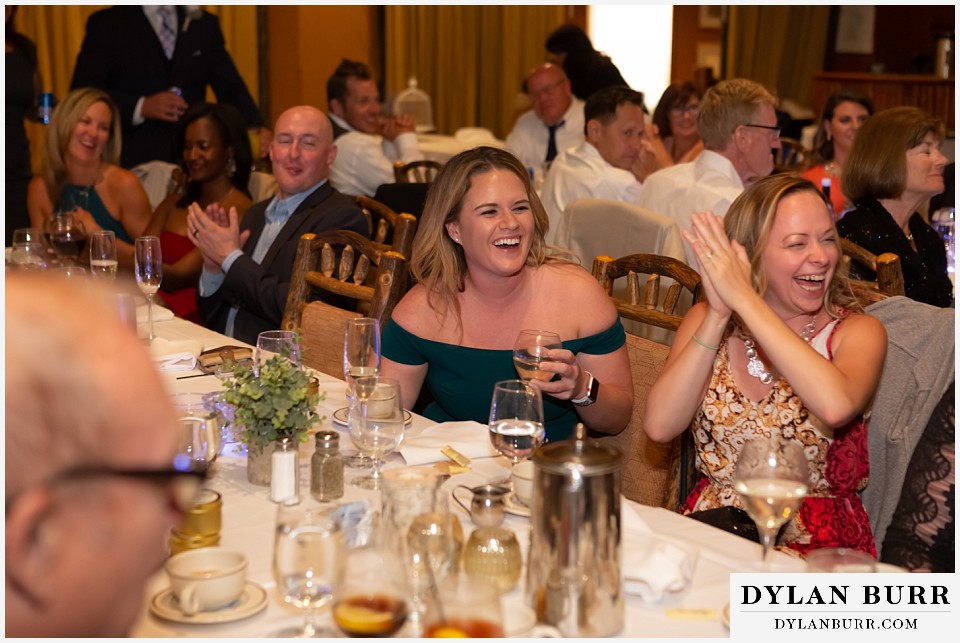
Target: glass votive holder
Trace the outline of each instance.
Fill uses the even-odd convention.
[[[822,548],[809,552],[805,558],[808,573],[876,573],[876,561],[871,555],[854,549],[844,548]]]
[[[464,548],[462,560],[463,569],[468,577],[485,579],[495,584],[501,593],[507,592],[517,586],[522,572],[522,556],[519,543],[514,532],[505,528],[482,527],[474,530]]]

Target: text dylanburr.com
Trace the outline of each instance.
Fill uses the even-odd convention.
[[[795,574],[772,573],[768,574],[730,574],[730,635],[733,640],[760,640],[759,636],[770,637],[766,640],[839,641],[875,641],[882,638],[919,641],[920,637],[949,635],[951,640],[960,632],[960,585],[955,574],[829,574],[819,573]]]

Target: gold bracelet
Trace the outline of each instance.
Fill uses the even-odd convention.
[[[719,348],[719,346],[714,346],[706,343],[702,341],[694,334],[692,338],[695,342],[703,347],[712,351],[717,351]]]

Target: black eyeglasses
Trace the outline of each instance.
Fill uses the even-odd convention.
[[[174,504],[180,511],[186,511],[194,506],[197,495],[210,472],[209,465],[192,461],[181,468],[173,467],[157,469],[116,468],[108,466],[85,466],[68,469],[55,475],[41,484],[55,485],[79,480],[103,477],[119,477],[132,478],[155,486],[170,494]],[[5,501],[7,510],[16,498],[16,494]]]
[[[747,127],[751,127],[765,129],[770,131],[775,132],[775,137],[780,138],[781,128],[778,126],[771,126],[756,124],[745,123],[744,126]]]

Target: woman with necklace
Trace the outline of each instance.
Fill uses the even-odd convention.
[[[860,130],[846,164],[843,191],[856,206],[837,223],[839,234],[875,254],[890,252],[900,256],[906,296],[934,306],[947,307],[954,305],[953,286],[948,276],[945,242],[917,211],[922,205],[945,189],[943,174],[948,159],[939,150],[944,137],[944,124],[916,107],[899,107],[882,111],[869,119]],[[859,270],[855,277],[875,281],[876,273]]]
[[[73,211],[89,234],[98,230],[112,230],[116,235],[118,260],[122,268],[133,269],[134,259],[133,239],[143,234],[150,217],[149,201],[140,181],[133,173],[118,166],[121,145],[119,111],[106,93],[92,88],[80,88],[69,93],[54,109],[47,130],[41,165],[41,174],[32,180],[28,189],[28,209],[32,226],[43,229],[56,212]]]
[[[656,441],[669,441],[691,426],[701,479],[687,499],[684,512],[742,505],[733,485],[737,458],[744,442],[762,435],[801,443],[811,470],[807,496],[780,542],[802,554],[819,547],[848,547],[876,555],[869,520],[857,493],[866,486],[869,473],[865,413],[877,388],[886,352],[886,334],[881,322],[864,314],[850,291],[836,231],[823,197],[815,185],[802,178],[783,174],[759,180],[734,201],[724,220],[710,213],[694,214],[692,229],[683,233],[696,252],[707,301],[694,306],[683,320],[660,376],[650,391],[643,429]]]
[[[193,202],[205,209],[212,204],[218,204],[226,210],[234,206],[241,218],[252,202],[247,188],[252,166],[252,153],[243,119],[234,107],[223,104],[197,103],[189,108],[182,117],[175,144],[177,157],[187,178],[185,192],[170,195],[159,205],[147,229],[147,234],[159,236],[164,260],[164,274],[160,295],[168,307],[178,316],[202,324],[196,302],[196,288],[202,268],[202,255],[188,237],[187,209]]]

